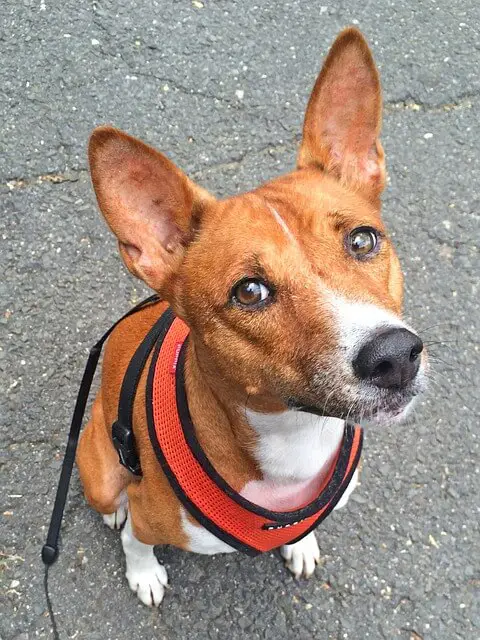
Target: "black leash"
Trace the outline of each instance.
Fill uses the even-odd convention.
[[[105,341],[120,322],[134,313],[153,303],[160,301],[159,295],[154,294],[137,305],[118,320],[100,339],[90,350],[74,409],[55,500],[46,541],[42,549],[41,556],[45,567],[44,584],[45,594],[53,632],[54,639],[59,640],[59,635],[50,599],[48,588],[48,575],[49,567],[56,561],[59,551],[59,535],[75,458],[76,451],[86,406],[92,382]]]
[[[54,640],[60,640],[58,629],[55,618],[51,601],[49,592],[48,583],[48,574],[50,565],[46,564],[45,563],[44,584],[44,589],[47,605],[47,607],[51,624]]]

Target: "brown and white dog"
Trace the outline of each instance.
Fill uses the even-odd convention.
[[[379,76],[367,44],[358,30],[350,28],[341,33],[331,49],[309,100],[296,170],[244,194],[219,201],[193,182],[165,156],[138,140],[110,127],[97,128],[90,139],[89,156],[92,178],[101,211],[118,240],[120,253],[128,269],[162,296],[164,303],[150,306],[123,321],[109,338],[104,359],[102,384],[93,407],[93,413],[80,442],[77,460],[87,500],[112,528],[121,528],[128,583],[146,605],[160,604],[168,576],[153,554],[153,544],[171,544],[189,551],[210,554],[235,550],[199,525],[179,503],[154,454],[147,431],[145,411],[145,375],[141,378],[134,411],[134,435],[144,474],[139,480],[120,465],[111,440],[111,425],[115,421],[121,384],[129,359],[167,305],[191,328],[185,370],[188,404],[198,440],[215,469],[240,495],[268,509],[287,510],[311,499],[339,449],[346,418],[396,424],[405,418],[426,380],[426,356],[421,340],[401,321],[402,277],[399,263],[380,216],[380,196],[385,184],[384,154],[379,138],[382,104]],[[313,574],[320,550],[313,531],[299,542],[280,548],[288,567],[296,576]],[[336,509],[344,505],[357,481],[356,473]],[[299,404],[315,407],[321,416],[292,409]]]

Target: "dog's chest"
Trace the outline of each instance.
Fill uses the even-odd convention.
[[[295,411],[288,411],[281,414],[264,414],[248,411],[247,416],[258,437],[256,456],[264,478],[260,481],[251,481],[241,490],[241,495],[256,504],[274,511],[293,510],[313,500],[319,492],[323,484],[340,447],[344,430],[344,422],[334,418],[327,418]]]
[[[247,419],[257,436],[256,458],[268,488],[273,484],[290,486],[293,493],[298,490],[300,484],[318,481],[325,477],[340,447],[344,432],[344,421],[334,418],[317,416],[313,414],[296,411],[287,411],[280,414],[263,414],[247,410]]]
[[[344,429],[344,421],[290,411],[277,415],[259,414],[248,410],[247,419],[258,435],[256,458],[265,479],[250,481],[239,491],[243,497],[257,505],[273,511],[289,511],[303,506],[315,498],[322,486],[341,445]],[[189,540],[190,551],[206,554],[230,552],[235,550],[217,538],[201,526],[192,524],[187,518],[182,507],[182,527]]]

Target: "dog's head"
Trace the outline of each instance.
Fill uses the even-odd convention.
[[[325,415],[356,418],[401,419],[424,386],[426,357],[421,340],[400,318],[402,301],[402,271],[380,216],[380,196],[385,184],[384,153],[379,138],[382,102],[378,73],[366,42],[356,29],[347,29],[337,38],[318,77],[308,105],[296,170],[251,192],[219,201],[184,175],[169,159],[144,143],[108,126],[94,130],[88,151],[93,182],[101,210],[118,239],[121,256],[130,271],[162,294],[191,328],[193,343],[207,371],[251,407],[266,411],[301,405],[312,406]]]

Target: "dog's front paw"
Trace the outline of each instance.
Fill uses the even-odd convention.
[[[143,543],[136,538],[133,532],[131,518],[129,514],[121,534],[121,537],[126,560],[126,576],[131,590],[136,593],[141,602],[148,606],[159,606],[163,599],[165,590],[168,583],[168,578],[166,570],[157,560],[154,554],[154,546]]]
[[[280,548],[280,552],[285,561],[285,565],[289,570],[297,579],[303,576],[308,578],[314,573],[316,565],[320,562],[320,550],[314,533],[313,531],[296,543],[289,545],[285,545]]]
[[[131,590],[136,593],[141,602],[150,607],[159,606],[162,601],[164,596],[165,588],[168,584],[168,577],[165,568],[153,557],[148,567],[142,563],[140,566],[127,568],[126,575]]]
[[[125,522],[127,517],[128,513],[127,505],[121,505],[114,513],[110,514],[104,514],[103,519],[104,523],[110,528],[114,530],[120,530]]]

